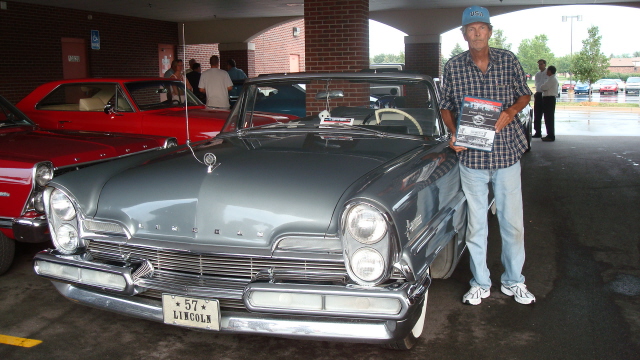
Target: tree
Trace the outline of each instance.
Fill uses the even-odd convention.
[[[459,43],[456,43],[455,47],[452,50],[450,54],[449,58],[451,58],[465,51],[466,50],[463,50]]]
[[[590,84],[605,76],[608,72],[609,62],[609,58],[602,53],[601,48],[601,41],[602,37],[599,33],[599,28],[596,26],[591,26],[588,30],[589,37],[582,41],[583,45],[579,53],[574,56],[572,70],[575,76],[578,81],[587,82]],[[589,96],[589,102],[591,99],[591,93]]]
[[[538,60],[543,59],[547,61],[547,64],[553,63],[555,56],[547,45],[548,37],[543,34],[541,35],[537,35],[532,39],[525,39],[519,44],[517,55],[522,66],[525,72],[533,75],[539,71],[537,63]]]
[[[548,65],[552,65],[556,67],[557,71],[557,73],[566,73],[570,72],[571,68],[570,69],[571,63],[571,56],[572,55],[568,54],[557,58],[552,62],[548,62]]]
[[[499,48],[507,50],[511,50],[511,43],[506,43],[506,38],[504,35],[503,30],[498,29],[494,29],[491,37],[489,40],[489,45],[490,47]]]
[[[640,51],[636,51],[633,53],[633,57],[640,57]]]
[[[404,64],[405,60],[405,56],[403,51],[398,54],[379,54],[375,55],[370,59],[370,63],[400,63]]]

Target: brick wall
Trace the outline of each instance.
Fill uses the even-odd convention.
[[[7,10],[0,10],[0,54],[1,58],[0,77],[0,94],[15,104],[40,84],[62,78],[61,37],[86,39],[87,46],[89,75],[95,77],[120,76],[155,76],[159,73],[158,62],[158,44],[178,44],[178,25],[175,23],[62,8],[7,1]],[[98,30],[100,34],[101,50],[90,50],[90,30]]]
[[[255,72],[254,76],[271,73],[284,73],[290,71],[289,55],[299,55],[299,62],[300,72],[305,72],[305,33],[304,20],[301,19],[289,22],[264,32],[252,40],[255,45]],[[293,36],[293,27],[299,28],[300,32],[298,36]]]
[[[305,28],[305,48],[306,58],[305,67],[307,72],[335,72],[358,71],[369,67],[369,0],[348,0],[338,1],[316,0],[305,0],[304,14]],[[355,86],[344,93],[345,97],[340,100],[340,105],[333,101],[331,106],[350,106],[347,104],[368,104],[369,90],[366,86]],[[313,114],[327,106],[323,102],[315,100],[310,94],[307,98],[307,114]],[[315,93],[315,88],[308,88],[307,94]]]
[[[442,71],[441,66],[440,55],[441,47],[440,43],[411,43],[409,44],[405,44],[405,70],[425,74],[434,77],[439,77]]]
[[[219,55],[218,44],[200,44],[196,45],[188,45],[184,48],[184,54],[182,45],[178,47],[178,51],[177,58],[183,59],[185,65],[185,69],[188,68],[188,62],[190,59],[194,59],[201,64],[202,71],[208,70],[210,67],[210,57],[213,55]],[[186,56],[184,55],[186,52]]]

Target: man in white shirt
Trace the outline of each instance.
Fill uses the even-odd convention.
[[[226,109],[230,109],[229,96],[228,92],[234,87],[227,71],[219,69],[219,60],[218,56],[214,55],[210,59],[211,69],[204,72],[201,75],[198,87],[206,96],[206,105],[212,107]]]
[[[541,121],[543,114],[543,110],[542,91],[540,88],[547,80],[548,78],[546,66],[546,60],[541,59],[537,62],[540,71],[534,75],[536,91],[534,95],[534,135],[531,137],[537,138],[541,138]]]
[[[550,142],[555,141],[555,134],[554,123],[556,102],[556,98],[558,94],[558,81],[555,75],[556,73],[556,66],[549,66],[546,71],[548,78],[546,82],[540,86],[542,93],[542,98],[544,118],[547,135],[546,137],[542,138],[542,141]]]

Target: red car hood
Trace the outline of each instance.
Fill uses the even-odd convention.
[[[126,155],[159,147],[157,140],[148,137],[125,134],[116,134],[69,131],[45,131],[26,127],[0,133],[0,159],[26,162],[51,161],[56,168],[93,162]]]

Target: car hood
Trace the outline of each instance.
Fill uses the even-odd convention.
[[[135,136],[116,134],[67,131],[45,131],[32,127],[20,127],[22,128],[6,129],[0,135],[0,157],[4,159],[25,162],[51,161],[56,168],[79,165],[126,155],[159,147],[156,139],[149,138],[142,136]]]
[[[98,219],[118,221],[126,226],[134,239],[147,239],[205,245],[250,248],[270,248],[277,239],[286,236],[325,235],[335,211],[341,211],[344,192],[365,175],[370,173],[388,161],[422,146],[423,142],[404,139],[381,139],[373,137],[328,139],[316,134],[268,136],[219,140],[196,148],[193,156],[187,148],[153,159],[145,159],[137,164],[130,164],[107,179],[105,174],[111,171],[94,167],[98,184],[91,185],[95,189],[101,189],[97,207],[86,201],[97,194],[78,194],[87,214]],[[210,170],[201,162],[207,153],[216,155],[217,164]],[[61,183],[73,191],[73,184]]]

